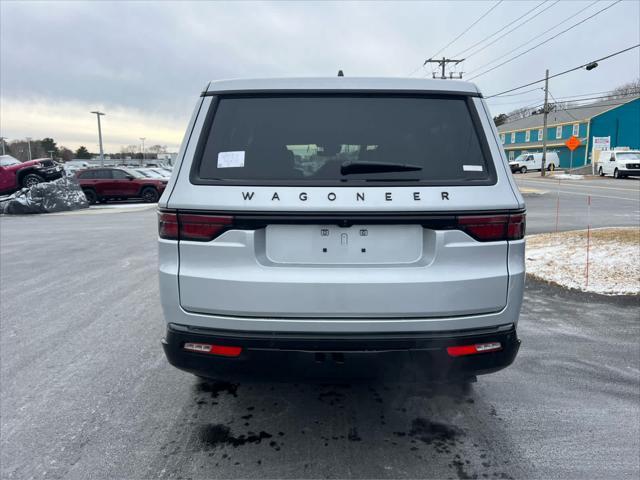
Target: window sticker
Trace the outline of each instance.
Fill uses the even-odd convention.
[[[244,167],[245,151],[230,151],[226,152],[218,152],[217,168],[235,168]]]
[[[483,170],[483,166],[481,165],[463,165],[463,171],[471,171],[482,172]]]

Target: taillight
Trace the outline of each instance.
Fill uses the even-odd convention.
[[[233,216],[191,214],[158,212],[158,229],[160,238],[172,240],[205,241],[211,241],[230,227],[233,223]]]
[[[158,229],[159,237],[165,239],[174,240],[178,240],[178,225],[177,214],[175,213],[158,212]]]
[[[476,240],[483,241],[517,240],[523,238],[525,233],[525,214],[515,214],[511,215],[475,216],[462,216],[458,218],[458,226],[464,231]]]
[[[220,235],[233,221],[233,217],[229,216],[217,216],[189,214],[178,214],[179,226],[179,240],[202,241],[209,241]]]

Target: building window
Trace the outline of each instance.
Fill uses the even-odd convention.
[[[515,132],[512,132],[510,136],[510,143],[515,143],[515,136],[516,136]]]
[[[513,161],[514,159],[514,151],[510,151],[509,154],[509,161]]]
[[[505,135],[504,133],[500,135],[501,139],[501,142],[504,146],[505,142]]]
[[[525,137],[525,142],[529,142],[530,140],[530,130],[526,130]]]
[[[557,126],[556,129],[556,139],[561,139],[562,137],[562,126]]]
[[[572,135],[578,137],[579,135],[579,124],[573,124],[573,126]]]
[[[537,138],[538,141],[542,141],[543,139],[543,129],[538,129],[538,133]]]

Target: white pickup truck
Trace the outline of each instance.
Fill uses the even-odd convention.
[[[614,150],[603,150],[599,152],[597,163],[598,167],[597,170],[600,176],[611,175],[615,178],[624,178],[628,176],[640,176],[640,150],[620,149]]]

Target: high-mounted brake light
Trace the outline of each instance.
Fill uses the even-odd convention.
[[[172,240],[207,241],[211,241],[230,227],[233,223],[233,217],[228,216],[192,214],[158,212],[158,230],[160,238]]]
[[[458,224],[460,228],[475,239],[481,241],[517,240],[523,238],[525,233],[525,214],[515,214],[511,215],[475,216],[462,216],[458,218]]]
[[[482,353],[494,352],[502,349],[501,343],[497,342],[489,342],[491,343],[472,344],[474,345],[455,346],[447,347],[447,352],[450,356],[455,357],[471,355]]]
[[[240,355],[242,351],[242,347],[233,346],[217,345],[208,344],[202,343],[193,343],[189,342],[184,344],[184,349],[192,352],[209,354],[221,356],[232,357],[236,357]]]

